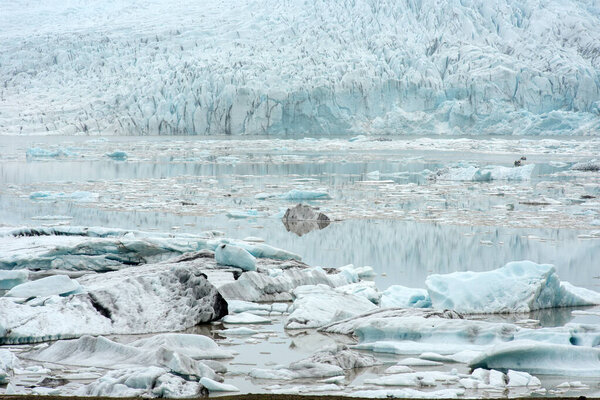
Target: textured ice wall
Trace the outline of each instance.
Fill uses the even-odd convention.
[[[551,133],[599,134],[600,128],[600,2],[568,0],[401,0],[286,0],[274,2],[263,0],[227,0],[212,2],[151,0],[105,1],[76,0],[32,2],[17,0],[1,4],[0,30],[0,133],[211,134],[299,133],[327,134],[357,132],[405,134],[448,133],[546,134]]]

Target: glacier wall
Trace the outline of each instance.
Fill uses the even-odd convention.
[[[310,0],[225,0],[212,2],[151,0],[111,0],[96,2],[89,0],[12,1],[1,4],[0,21],[0,134],[117,134],[121,135],[302,134],[374,133],[379,134],[564,134],[594,135],[600,133],[600,0],[566,0]]]

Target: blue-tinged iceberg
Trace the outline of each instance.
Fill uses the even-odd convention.
[[[186,0],[173,7],[170,1],[158,0],[148,7],[145,2],[109,3],[86,0],[77,4],[57,2],[32,4],[19,0],[4,8],[0,20],[0,76],[4,77],[0,110],[0,132],[10,134],[52,133],[65,134],[249,134],[308,133],[317,134],[359,133],[400,134],[597,134],[600,130],[600,9],[595,3],[566,0],[535,1],[503,0],[492,3],[486,0],[452,0],[442,3],[432,0],[400,2],[394,0],[341,2],[324,0],[277,3],[261,0],[248,4],[232,0],[215,3]]]
[[[430,275],[426,280],[426,284],[433,308],[440,309],[450,309],[462,313],[504,313],[527,312],[547,308],[580,306],[600,304],[600,293],[582,288],[578,288],[566,282],[560,282],[553,266],[548,264],[539,264],[529,261],[508,262],[504,267],[495,270],[484,272],[456,272],[442,275],[438,274]]]

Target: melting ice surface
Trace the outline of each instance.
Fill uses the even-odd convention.
[[[598,156],[600,141],[578,138],[543,140],[483,138],[428,138],[383,140],[368,136],[351,139],[345,138],[144,139],[32,138],[17,141],[0,138],[0,266],[0,290],[14,294],[0,299],[11,318],[0,315],[0,323],[10,327],[0,351],[0,393],[187,396],[208,388],[212,397],[223,391],[362,395],[371,397],[400,396],[566,395],[598,395],[596,349],[600,343],[598,308],[543,308],[536,305],[564,304],[547,293],[575,293],[597,303],[587,290],[598,291],[600,175],[591,168],[579,168]],[[502,283],[509,275],[525,285],[518,304],[496,296],[500,308],[483,312],[540,310],[515,314],[487,314],[463,308],[484,303],[482,287],[457,294],[455,288],[477,276],[495,275]],[[297,236],[280,221],[286,209],[300,202],[316,207],[333,221],[325,228]],[[491,271],[517,260],[532,260],[538,266],[527,273]],[[216,290],[226,298],[229,315],[213,325],[195,325],[188,313],[210,320],[225,312]],[[479,314],[453,319],[436,309],[438,305]],[[30,341],[64,338],[54,344],[17,344],[27,331]],[[59,283],[41,298],[34,286],[55,280]],[[105,371],[106,359],[131,360]],[[536,369],[533,360],[544,354],[545,367]],[[165,336],[157,332],[182,330],[185,335]],[[117,152],[128,154],[123,160],[106,156]],[[527,158],[522,167],[512,166],[522,155]],[[381,311],[381,307],[426,307]],[[70,355],[70,365],[59,362],[63,354]],[[83,202],[76,193],[90,193]],[[472,275],[447,275],[472,270]],[[219,252],[219,244],[234,251]],[[96,341],[87,335],[105,335]],[[530,299],[537,292],[547,297]]]

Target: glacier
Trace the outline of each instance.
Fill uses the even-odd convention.
[[[166,0],[97,3],[89,0],[50,1],[33,4],[20,0],[4,5],[0,21],[0,74],[3,78],[0,105],[0,134],[113,134],[124,135],[303,134],[514,134],[525,135],[562,134],[597,135],[600,130],[600,7],[597,2],[524,0],[501,0],[492,4],[485,0],[405,1],[382,0],[312,1],[289,0],[274,4],[265,0],[253,0],[201,3],[185,0],[174,7]]]

